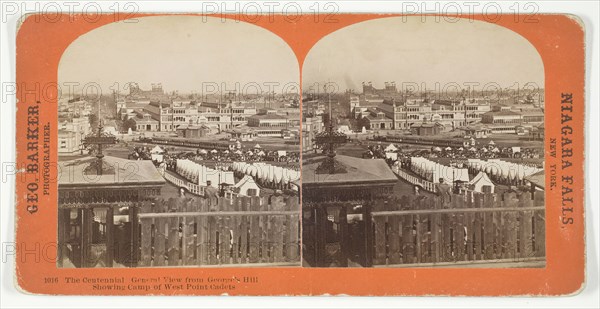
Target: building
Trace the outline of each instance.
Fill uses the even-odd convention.
[[[259,114],[253,115],[248,118],[248,126],[253,129],[258,136],[282,137],[283,131],[288,130],[290,126],[287,117],[279,115],[273,110],[264,110]]]
[[[144,111],[150,115],[152,119],[158,120],[158,131],[175,131],[179,126],[198,122],[199,113],[195,101],[190,100],[172,99],[163,99],[154,100],[144,107]]]
[[[84,136],[82,134],[75,132],[66,130],[62,130],[58,129],[58,155],[71,155],[78,154],[83,151],[82,141]]]
[[[368,230],[370,223],[365,211],[372,200],[391,195],[398,180],[384,159],[364,159],[347,156],[337,155],[335,159],[336,170],[340,172],[330,173],[321,173],[322,165],[328,158],[321,156],[302,161],[302,185],[303,215],[302,219],[303,233],[303,257],[306,264],[319,267],[348,267],[348,261],[347,257],[339,252],[348,251],[350,247],[359,248],[367,248],[364,235],[354,234],[353,239],[348,238],[347,222],[349,215],[356,219],[354,227],[364,227],[357,230]],[[354,260],[365,267],[369,260],[364,253]]]
[[[193,124],[195,125],[182,125],[177,128],[178,137],[179,136],[186,138],[202,138],[210,135],[216,133],[215,129],[213,129],[207,126],[202,124],[201,125],[197,125]]]
[[[416,123],[412,125],[410,129],[412,134],[414,135],[425,136],[432,136],[437,135],[441,133],[444,127],[443,125],[442,125],[438,122],[426,122],[422,123]]]
[[[249,128],[246,126],[239,126],[241,127],[236,127],[232,129],[228,129],[224,131],[224,132],[228,133],[231,139],[234,139],[244,141],[253,141],[256,136],[257,136],[253,129]]]
[[[211,128],[215,128],[219,131],[227,130],[245,125],[248,123],[248,118],[258,113],[257,112],[255,104],[247,102],[240,102],[242,101],[221,103],[216,101],[203,101],[198,108],[199,115],[201,116],[198,120],[197,124],[205,124]]]
[[[408,99],[403,101],[392,98],[380,102],[367,100],[359,102],[353,109],[353,114],[356,119],[370,116],[375,119],[379,129],[409,130],[413,124],[425,121],[432,121],[440,123],[447,131],[463,126],[481,121],[483,115],[491,110],[490,104],[484,101],[470,100],[462,100],[458,101],[446,100]],[[377,121],[381,112],[393,122],[387,127],[387,122],[382,126],[382,121]],[[371,125],[371,130],[375,127]]]
[[[69,117],[71,116],[63,117],[59,116],[58,125],[58,151],[59,155],[69,155],[80,154],[84,148],[82,144],[84,139],[91,131],[91,129],[88,117],[78,116],[80,117]]]
[[[158,121],[152,118],[150,114],[142,111],[137,111],[135,117],[131,118],[134,123],[133,130],[139,132],[154,132],[159,131],[159,125]]]
[[[523,125],[538,125],[544,123],[544,111],[540,108],[530,108],[526,109],[520,109],[520,111],[522,115],[522,121]]]
[[[533,140],[539,140],[543,141],[545,137],[545,127],[543,122],[542,124],[535,126],[532,127],[529,132],[530,138]]]
[[[363,94],[368,95],[375,95],[383,97],[390,96],[394,96],[398,94],[398,90],[397,90],[395,82],[386,82],[384,83],[384,87],[383,89],[379,89],[375,88],[372,84],[372,82],[363,82],[362,85]]]
[[[305,152],[314,151],[315,147],[314,139],[316,134],[323,131],[324,127],[324,123],[323,122],[322,117],[305,117],[302,123],[302,151]]]
[[[385,112],[378,108],[369,108],[366,110],[370,113],[365,117],[363,117],[365,126],[367,129],[374,130],[390,130],[394,128],[394,124],[393,120],[387,117],[386,116]]]
[[[114,263],[131,267],[137,265],[139,258],[139,238],[130,236],[139,234],[139,226],[132,224],[134,215],[139,209],[140,202],[152,200],[160,196],[161,189],[166,182],[152,162],[148,160],[134,161],[108,156],[100,158],[88,157],[58,163],[60,170],[69,172],[62,175],[58,181],[58,244],[57,261],[58,267],[76,267],[89,268],[94,267],[99,263],[105,267],[112,267]],[[117,175],[127,175],[131,173],[131,165],[135,161],[135,177],[120,177]],[[115,221],[118,217],[124,218],[120,224]]]
[[[505,109],[501,109],[499,110],[493,111],[485,113],[482,118],[481,123],[489,125],[487,126],[491,129],[492,133],[517,133],[517,127],[522,125],[522,116],[520,113]]]
[[[482,125],[470,125],[466,126],[460,127],[457,129],[463,131],[465,136],[469,136],[475,138],[486,138],[490,135],[492,134],[492,130],[487,127],[488,126]]]

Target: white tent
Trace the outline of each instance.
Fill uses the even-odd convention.
[[[286,156],[287,156],[287,152],[285,151],[280,151],[282,150],[278,151],[277,152],[279,157]]]
[[[265,154],[265,152],[261,150],[257,155],[262,156],[266,155]]]
[[[205,149],[201,149],[200,152],[202,154],[207,154],[207,151]]]
[[[398,154],[394,152],[386,152],[385,155],[386,155],[386,159],[390,159],[394,161],[396,161],[398,158]]]
[[[491,191],[487,191],[487,193],[494,193],[495,188],[495,184],[491,181],[485,172],[480,171],[472,180],[470,180],[468,184],[472,186],[473,190],[479,192],[483,192],[483,187],[485,186],[489,186]]]
[[[234,187],[238,189],[239,189],[239,195],[248,196],[259,196],[260,192],[260,188],[255,182],[253,178],[247,175],[246,174]]]
[[[258,144],[257,143],[254,147],[254,148],[259,149],[262,147]]]
[[[211,150],[211,153],[215,153],[219,152],[215,149]]]
[[[495,145],[495,142],[492,140],[490,140],[488,144],[489,145]]]
[[[151,154],[151,159],[152,161],[163,162],[164,159],[162,154],[152,153]]]
[[[152,154],[160,154],[164,153],[164,150],[160,147],[157,145],[149,152]]]
[[[444,179],[444,182],[448,183],[452,183],[455,181],[460,181],[465,182],[469,182],[468,169],[464,168],[457,168],[440,164],[421,157],[413,157],[411,160],[411,170],[419,175],[423,178],[438,184],[440,178]]]
[[[450,147],[445,148],[446,151],[450,151],[453,149]]]
[[[543,170],[539,168],[516,163],[508,162],[498,159],[490,159],[486,161],[477,159],[468,159],[468,166],[476,170],[485,172],[487,174],[507,180],[522,180],[528,176]]]
[[[432,150],[437,152],[441,151],[441,148],[440,147],[436,147]]]
[[[389,145],[385,148],[385,152],[394,152],[398,150],[398,149],[394,144],[390,143],[390,145]]]

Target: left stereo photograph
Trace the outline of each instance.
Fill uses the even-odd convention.
[[[57,267],[62,268],[176,267],[273,267],[300,266],[300,115],[299,65],[294,53],[282,39],[266,29],[244,22],[223,22],[220,18],[174,15],[142,17],[132,22],[111,23],[81,35],[69,45],[63,54],[58,67],[58,85],[65,85],[57,101],[57,146],[58,164]]]

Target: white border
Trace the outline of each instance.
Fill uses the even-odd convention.
[[[294,298],[274,297],[124,297],[75,297],[27,296],[17,291],[13,286],[14,264],[12,258],[4,263],[0,257],[0,308],[190,308],[199,307],[206,308],[219,307],[269,308],[278,307],[298,308],[307,307],[324,307],[363,308],[367,307],[476,308],[524,307],[531,308],[599,308],[599,279],[599,213],[598,208],[600,187],[598,158],[600,157],[598,140],[600,124],[598,104],[599,100],[599,14],[600,6],[597,1],[536,1],[540,13],[569,13],[579,16],[585,24],[587,53],[586,74],[586,184],[587,285],[579,295],[571,297],[549,298],[449,298],[411,297],[394,298],[384,297],[375,298],[371,297],[350,298],[298,297]],[[2,164],[2,183],[0,187],[0,234],[3,251],[6,243],[14,239],[14,180],[4,172],[5,163],[14,162],[15,128],[15,107],[14,100],[6,102],[0,101],[1,132],[0,151],[0,160]],[[6,11],[13,4],[21,6],[27,1],[0,1],[2,7],[0,40],[1,82],[15,82],[15,39],[18,16],[13,14],[5,21]],[[341,12],[363,12],[386,13],[400,12],[407,8],[406,3],[387,1],[297,1],[303,12],[313,12],[317,3],[322,9],[327,2],[334,2]],[[130,1],[138,7],[140,12],[201,12],[205,2],[180,1]],[[475,5],[474,12],[480,12],[486,1],[440,1],[438,5],[449,13],[457,6],[464,8]],[[66,4],[80,9],[85,2],[68,1],[64,2],[39,1],[38,7],[50,11],[57,5],[64,8]],[[497,5],[508,13],[514,12],[515,1],[496,1]],[[104,11],[110,12],[116,1],[95,1]],[[239,6],[252,12],[251,1],[241,1]],[[25,7],[21,7],[20,12],[26,9],[35,9],[35,3],[28,1]],[[435,4],[428,1],[426,9],[435,9]],[[229,3],[226,8],[233,9],[235,4]],[[279,7],[292,1],[282,1]],[[412,1],[420,5],[425,1]],[[224,1],[212,1],[220,5]],[[521,8],[527,2],[519,2]],[[120,8],[126,3],[121,1]]]

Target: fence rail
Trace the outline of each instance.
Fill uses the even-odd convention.
[[[144,204],[138,216],[141,224],[141,250],[140,267],[201,266],[229,265],[234,266],[257,266],[264,265],[279,266],[300,265],[299,217],[300,213],[298,198],[285,198],[281,196],[261,197],[240,197],[230,199],[173,199]]]
[[[173,175],[166,171],[162,174],[165,179],[173,184],[178,187],[183,187],[185,188],[191,193],[198,196],[204,196],[204,187],[198,185],[193,183],[186,180],[183,180]]]
[[[373,257],[373,266],[408,264],[435,264],[462,263],[500,260],[517,262],[527,260],[543,259],[545,255],[545,206],[543,192],[537,193],[533,199],[529,191],[518,195],[514,192],[502,194],[481,194],[453,195],[449,204],[444,205],[439,199],[417,199],[412,203],[413,210],[389,210],[390,206],[383,201],[379,201],[372,205],[372,230],[374,250]]]
[[[403,170],[399,167],[396,166],[392,168],[393,172],[404,180],[414,185],[418,185],[425,189],[426,190],[432,192],[436,192],[436,188],[434,183],[429,181],[427,181],[419,177],[410,174]]]

